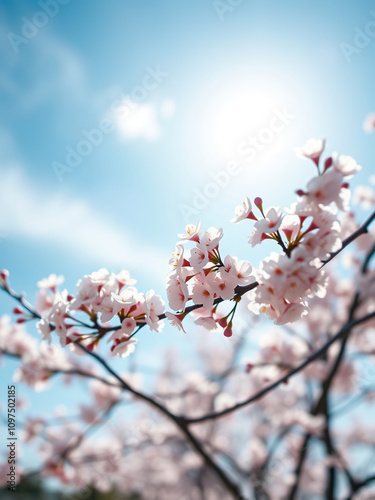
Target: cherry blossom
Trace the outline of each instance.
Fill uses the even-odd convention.
[[[363,123],[363,128],[365,132],[370,134],[371,133],[375,130],[375,113],[369,113],[366,117]]]
[[[169,320],[172,326],[177,327],[180,331],[186,332],[183,326],[182,321],[184,317],[184,314],[176,315],[170,312],[166,312],[165,314],[167,319]]]
[[[256,221],[254,225],[254,230],[252,234],[249,238],[249,242],[253,247],[258,244],[267,237],[267,235],[271,234],[275,232],[280,228],[282,221],[283,216],[280,207],[270,207],[267,211],[265,216],[261,219]]]
[[[236,223],[237,223],[247,218],[252,219],[256,218],[252,212],[252,206],[250,201],[248,197],[246,197],[244,202],[242,204],[235,207],[235,217],[230,221]]]
[[[120,338],[114,339],[113,346],[112,344],[111,351],[113,356],[118,356],[123,358],[128,356],[135,351],[135,346],[139,340],[135,338],[132,338],[128,335],[124,335]]]
[[[178,234],[178,236],[181,240],[185,240],[199,242],[199,235],[201,228],[201,222],[197,222],[199,223],[195,226],[194,224],[188,224],[185,229],[186,233],[182,233]]]
[[[146,316],[146,321],[151,330],[159,332],[162,330],[164,324],[163,321],[159,320],[159,316],[164,312],[164,302],[161,297],[155,294],[154,289],[147,292],[145,297],[145,301],[143,305],[144,312]]]
[[[51,290],[54,291],[56,290],[58,286],[64,282],[64,278],[62,275],[58,276],[55,274],[51,274],[46,278],[42,280],[38,281],[37,286],[41,288],[46,288]]]
[[[202,283],[197,280],[194,285],[193,290],[192,299],[195,304],[202,305],[206,309],[211,309],[213,305],[214,299],[214,292],[211,288],[208,283]]]
[[[321,155],[325,148],[325,139],[321,139],[311,138],[306,142],[304,146],[300,148],[296,148],[296,154],[301,157],[312,159],[316,163],[318,163]]]
[[[360,171],[362,167],[358,165],[356,161],[350,156],[346,155],[338,155],[337,153],[333,153],[332,156],[333,164],[333,168],[344,176],[350,176]]]

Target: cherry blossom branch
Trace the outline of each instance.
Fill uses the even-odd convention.
[[[213,460],[204,449],[192,432],[187,427],[188,422],[184,417],[180,417],[173,414],[164,406],[155,400],[153,398],[134,389],[113,370],[101,356],[89,350],[77,341],[77,345],[89,355],[97,360],[105,369],[109,373],[115,377],[119,381],[123,388],[130,392],[134,395],[150,404],[160,411],[164,415],[175,423],[178,428],[179,428],[196,451],[204,460],[207,466],[213,470],[220,478],[230,492],[237,498],[241,498],[241,493],[238,487]]]
[[[368,233],[368,228],[375,219],[375,210],[362,225],[358,229],[342,242],[341,248],[335,252],[331,254],[329,258],[323,261],[323,267],[334,258],[351,243],[361,235]],[[25,298],[24,294],[18,294],[10,287],[8,283],[0,282],[0,288],[17,301],[25,310],[29,312],[34,319],[42,319],[42,317]],[[77,322],[76,326],[80,326],[98,330],[98,333],[103,334],[120,329],[121,325],[106,327],[99,324],[95,319],[91,325],[73,317],[69,318]],[[248,292],[256,288],[259,284],[256,280],[252,283],[245,286],[237,286],[234,291],[234,296],[241,297]],[[195,304],[185,308],[184,314],[186,315],[195,310],[202,308],[203,304]],[[214,305],[217,305],[225,300],[219,297],[214,300]],[[166,319],[166,313],[158,315],[158,319],[161,320]],[[139,329],[146,325],[146,323],[138,323]],[[56,328],[51,322],[50,325],[51,329]],[[375,252],[375,246],[373,251]]]
[[[331,253],[329,258],[323,261],[323,266],[325,265],[329,262],[335,257],[351,243],[363,234],[369,233],[368,232],[368,228],[375,219],[375,210],[368,218],[357,230],[344,240],[342,242],[342,247],[338,250],[335,252]]]
[[[164,406],[150,396],[137,391],[132,388],[118,375],[111,369],[104,359],[97,354],[91,351],[79,342],[75,343],[88,354],[93,357],[110,373],[118,380],[124,389],[153,406],[170,419],[178,426],[193,447],[202,457],[208,466],[217,473],[229,490],[234,494],[238,496],[239,490],[205,451],[203,447],[197,440],[188,428],[189,425],[195,423],[225,415],[257,400],[301,370],[310,363],[324,354],[331,344],[339,338],[343,337],[342,353],[344,351],[346,340],[351,328],[373,317],[375,313],[371,313],[361,319],[349,321],[345,327],[332,338],[326,345],[306,359],[304,363],[298,367],[292,370],[279,380],[267,387],[245,402],[239,403],[231,408],[196,419],[187,419],[181,416],[175,415]],[[360,228],[342,243],[342,248],[338,251],[332,254],[326,262],[325,260],[323,266],[335,257],[335,256],[360,235],[368,232],[368,226],[375,218],[375,212]],[[1,287],[11,296],[19,302],[31,315],[31,319],[36,318],[41,318],[41,315],[28,303],[23,295],[17,295],[8,285],[4,286]],[[103,333],[120,328],[120,326],[108,328],[102,327],[94,322],[93,326],[77,320],[78,324],[92,329],[96,328],[100,331],[94,333]],[[235,295],[239,297],[258,286],[257,281],[245,287],[236,286]],[[186,308],[185,313],[187,314],[204,306],[196,304]],[[216,305],[224,300],[218,297],[214,302]],[[161,314],[158,319],[165,319],[167,315]],[[333,377],[333,375],[328,381],[327,387],[329,387]],[[341,360],[337,360],[335,372]],[[144,323],[138,326],[143,327]]]
[[[348,323],[325,344],[311,355],[301,364],[273,383],[267,386],[251,397],[224,410],[196,418],[184,419],[190,424],[200,423],[209,420],[222,417],[231,413],[260,399],[283,383],[287,382],[290,378],[301,371],[314,361],[324,355],[331,345],[356,326],[362,324],[371,319],[375,318],[375,312],[372,312],[358,319],[356,319]]]
[[[312,414],[324,413],[328,416],[327,409],[328,402],[327,399],[328,392],[332,382],[343,359],[350,331],[349,329],[343,336],[341,347],[329,374],[322,385],[322,392],[318,401],[312,410]],[[289,500],[294,500],[295,496],[297,492],[302,470],[303,464],[306,457],[307,447],[311,434],[306,434],[304,441],[294,474],[295,480],[290,493]],[[352,322],[357,306],[358,308],[360,295],[358,289],[354,296],[350,309],[349,308],[348,322]],[[367,255],[361,269],[361,274],[366,275],[368,268],[371,259],[375,253],[375,245]],[[375,212],[368,219],[363,226],[354,233],[358,236],[367,232],[367,225],[373,221],[375,217]],[[348,238],[353,242],[352,236]],[[352,482],[351,485],[353,489]]]
[[[79,447],[89,432],[94,428],[101,424],[104,424],[106,420],[105,420],[110,414],[113,409],[120,401],[112,402],[99,418],[95,419],[81,434],[77,436],[75,442],[67,446],[64,451],[60,455],[61,460],[68,460],[68,455],[74,450]]]
[[[120,382],[121,388],[130,392],[135,396],[145,401],[159,410],[163,414],[173,421],[180,429],[196,451],[204,460],[209,467],[216,472],[228,489],[237,498],[242,498],[238,488],[226,475],[222,470],[211,458],[205,451],[199,442],[187,427],[185,419],[178,417],[173,414],[164,406],[152,398],[130,387],[99,355],[88,350],[82,345],[78,343],[76,344],[89,355],[95,358],[110,373]],[[70,370],[54,370],[50,373],[57,374],[68,374],[81,376],[98,380],[108,385],[118,387],[120,385],[112,382],[95,374],[76,369]],[[2,350],[1,353],[14,357],[21,358],[20,355]],[[80,445],[81,439],[77,444]],[[68,448],[68,452],[72,451]]]

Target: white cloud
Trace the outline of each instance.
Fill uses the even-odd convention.
[[[45,246],[49,245],[54,248],[59,247],[66,251],[74,258],[78,257],[97,266],[121,269],[125,268],[150,274],[163,282],[168,269],[168,256],[154,245],[150,248],[128,231],[124,224],[120,229],[103,214],[91,206],[86,200],[76,199],[60,193],[44,192],[41,188],[32,185],[31,181],[25,175],[22,169],[16,166],[4,171],[1,175],[0,218],[0,230],[10,236],[21,237],[26,240],[31,240]]]
[[[153,141],[159,139],[161,135],[161,128],[159,123],[155,106],[151,104],[138,104],[134,109],[130,109],[126,115],[127,116],[117,116],[115,122],[120,135],[126,139],[139,139],[141,138],[149,141]]]
[[[113,113],[113,118],[120,136],[126,140],[143,139],[149,141],[154,141],[159,139],[162,134],[162,130],[161,119],[169,119],[174,115],[175,109],[175,105],[174,101],[170,99],[165,99],[158,108],[154,103],[136,103],[129,100],[127,105],[119,109],[119,114]]]

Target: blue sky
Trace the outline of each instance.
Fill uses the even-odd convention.
[[[246,240],[251,228],[230,223],[234,208],[245,197],[263,196],[266,205],[289,206],[295,199],[294,190],[303,187],[315,173],[312,164],[295,157],[294,146],[302,146],[309,137],[327,137],[327,151],[352,155],[364,168],[353,184],[365,183],[374,170],[374,137],[363,132],[362,123],[366,115],[375,109],[374,74],[375,36],[355,43],[356,29],[373,29],[372,1],[342,3],[244,0],[220,15],[220,3],[209,0],[120,2],[112,0],[70,0],[31,37],[20,42],[26,22],[43,19],[40,2],[4,2],[0,11],[1,48],[0,87],[0,266],[10,270],[12,285],[33,300],[37,281],[53,272],[65,274],[67,287],[71,289],[82,275],[105,266],[115,272],[128,268],[143,292],[151,288],[163,294],[169,256],[187,221],[186,209],[193,209],[190,221],[224,228],[223,250],[257,263],[263,253],[251,250]],[[57,162],[66,165],[67,147],[76,150],[86,133],[100,127],[104,118],[114,127],[60,182],[52,166]],[[239,146],[262,131],[275,115],[288,113],[287,124],[251,162]],[[227,186],[217,189],[204,208],[197,209],[195,195],[213,189],[206,186],[232,163],[238,173],[224,175]],[[168,327],[159,346],[175,345],[187,350],[190,341]],[[126,102],[123,112],[133,105],[129,120],[119,118],[118,99]],[[11,301],[0,295],[0,314],[10,311]],[[145,90],[145,76],[157,73],[157,84]],[[354,46],[355,51],[350,57],[343,52],[343,43]],[[152,358],[148,345],[155,349],[155,340],[144,346],[147,361]]]

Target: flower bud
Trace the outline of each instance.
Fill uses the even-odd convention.
[[[232,329],[228,327],[224,330],[224,336],[229,337],[231,337],[233,334]]]
[[[219,318],[221,319],[217,320],[217,322],[222,328],[226,328],[227,324],[227,322],[226,318],[222,317],[224,318]]]
[[[263,211],[263,203],[262,198],[258,197],[257,196],[254,200],[254,203],[261,212]]]
[[[324,171],[325,171],[332,166],[333,162],[332,157],[330,157],[326,159],[324,165]]]

